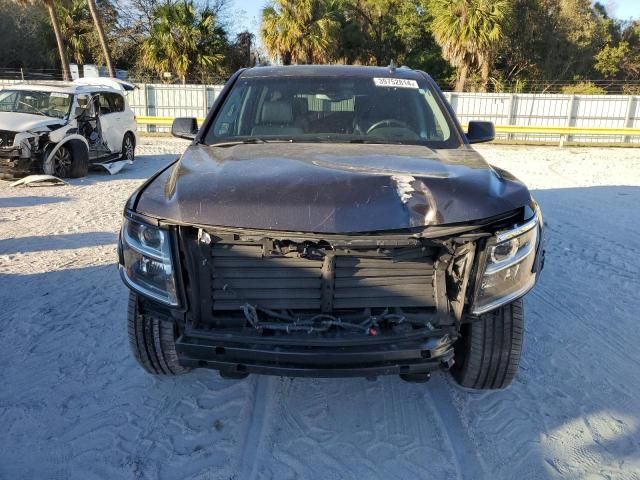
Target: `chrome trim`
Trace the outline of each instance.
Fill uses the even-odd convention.
[[[536,274],[535,273],[530,276],[530,281],[526,284],[520,289],[506,296],[497,299],[482,307],[478,308],[474,308],[471,313],[474,315],[481,315],[511,302],[526,294],[534,287],[536,278]]]
[[[532,219],[525,223],[511,230],[506,230],[495,233],[496,242],[498,244],[506,241],[521,235],[536,227],[538,223],[538,216],[534,215]]]

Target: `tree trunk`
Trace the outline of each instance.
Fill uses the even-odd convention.
[[[464,89],[468,72],[468,65],[464,64],[460,67],[458,74],[458,77],[456,83],[455,90],[456,92],[460,92],[464,91]]]
[[[65,81],[70,81],[71,77],[69,68],[69,64],[65,48],[61,34],[53,3],[52,1],[45,1],[44,3],[48,11],[56,39],[57,44],[59,52],[60,60],[62,65],[63,79]]]
[[[111,62],[110,53],[108,45],[106,41],[104,31],[98,10],[96,5],[95,0],[87,0],[88,6],[96,28],[105,59],[106,66],[110,77],[115,78],[115,72]]]
[[[490,73],[490,63],[488,57],[483,59],[481,65],[481,92],[487,92],[488,88]]]

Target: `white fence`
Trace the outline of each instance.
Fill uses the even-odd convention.
[[[640,128],[640,96],[616,95],[511,94],[501,93],[466,93],[446,92],[445,95],[463,125],[472,120],[489,120],[500,126],[512,125],[534,127],[625,128]],[[223,85],[188,85],[138,84],[139,88],[128,94],[129,102],[136,115],[143,117],[177,117],[182,116],[203,118],[222,89]],[[565,140],[593,143],[629,143],[640,144],[640,136],[575,134]],[[498,133],[498,137],[512,140],[558,142],[561,135],[552,133]],[[140,129],[159,132],[168,130],[167,126],[141,125]],[[15,83],[11,80],[0,80],[0,85]]]
[[[469,120],[487,120],[499,125],[594,128],[640,128],[640,109],[638,96],[620,95],[583,95],[537,94],[471,93],[445,92],[445,96],[452,106],[462,124],[466,124]],[[615,143],[624,142],[640,143],[640,137],[627,137],[619,135],[572,135],[571,140],[591,143],[606,142]],[[558,134],[537,134],[533,133],[519,134],[498,134],[516,140],[543,141],[558,142]]]

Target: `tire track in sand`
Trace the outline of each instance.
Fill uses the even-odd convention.
[[[242,448],[237,478],[241,480],[250,480],[256,478],[258,463],[263,446],[265,433],[266,413],[271,405],[272,389],[272,377],[256,375],[254,384],[253,405],[250,414],[251,415]]]
[[[428,393],[432,400],[431,404],[441,424],[442,431],[446,434],[449,446],[456,463],[456,468],[459,478],[465,480],[474,480],[486,478],[486,472],[481,460],[477,454],[478,447],[471,441],[466,428],[460,420],[459,413],[453,404],[453,399],[450,393],[447,378],[434,378],[428,385]]]

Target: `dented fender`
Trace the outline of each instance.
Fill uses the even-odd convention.
[[[84,137],[78,134],[73,134],[65,137],[59,143],[53,144],[53,148],[47,148],[47,151],[45,161],[52,156],[63,146],[69,146],[74,157],[75,158],[84,158],[85,161],[88,161],[89,147],[88,143]]]

